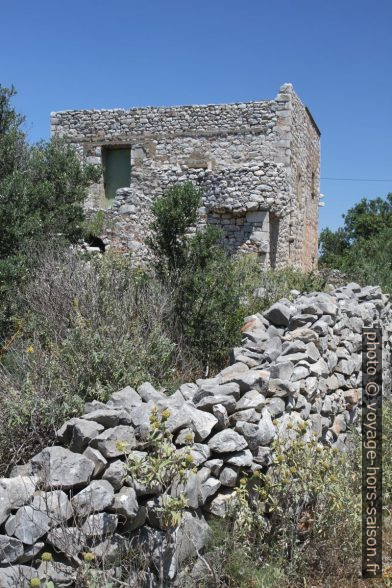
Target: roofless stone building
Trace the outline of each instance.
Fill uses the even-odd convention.
[[[170,185],[177,182],[191,181],[202,189],[204,196],[203,206],[200,210],[200,224],[211,223],[223,229],[225,243],[230,250],[256,254],[264,267],[280,267],[291,265],[307,270],[314,268],[317,261],[320,160],[320,133],[309,111],[295,93],[291,84],[284,84],[275,99],[233,104],[98,110],[77,110],[51,113],[51,134],[63,137],[74,145],[85,160],[92,163],[102,163],[102,180],[92,187],[86,207],[93,210],[106,209],[111,221],[103,239],[113,247],[131,253],[138,259],[148,254],[144,241],[151,219],[151,203]]]

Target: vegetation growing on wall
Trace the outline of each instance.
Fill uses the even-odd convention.
[[[229,349],[242,339],[239,328],[245,315],[261,312],[277,299],[291,296],[291,290],[308,291],[321,289],[324,283],[317,275],[290,270],[259,273],[255,259],[230,257],[221,246],[221,232],[208,226],[189,238],[189,230],[196,220],[201,194],[190,183],[172,187],[154,204],[151,246],[155,255],[155,265],[142,270],[133,268],[129,259],[113,254],[92,258],[68,247],[82,236],[84,223],[82,204],[89,184],[96,176],[95,168],[81,166],[73,150],[58,141],[29,146],[23,128],[23,119],[10,105],[15,90],[0,87],[0,320],[2,344],[0,363],[0,475],[27,459],[53,441],[56,429],[69,417],[80,414],[85,400],[107,400],[111,393],[127,385],[136,386],[147,380],[171,393],[180,383],[216,371],[226,364]],[[317,445],[296,440],[288,445],[275,441],[274,463],[267,476],[263,472],[241,479],[235,509],[223,524],[215,525],[214,537],[204,559],[210,578],[198,585],[208,588],[212,575],[216,586],[243,588],[316,585],[320,575],[332,585],[335,578],[343,578],[347,586],[354,585],[358,566],[359,511],[359,446],[355,437],[351,453],[341,456]],[[363,281],[378,282],[392,293],[392,194],[385,200],[363,201],[346,214],[344,227],[334,233],[327,229],[321,234],[322,262],[350,272]],[[169,488],[175,473],[192,466],[186,456],[176,457],[162,418],[153,414],[149,458],[138,464],[128,459],[129,473],[147,482],[158,475]],[[391,506],[391,408],[385,407],[384,482],[386,515]],[[166,503],[170,525],[178,519],[184,506],[181,496]],[[85,561],[89,578],[94,578],[93,563]],[[260,288],[257,299],[252,295],[256,287]]]

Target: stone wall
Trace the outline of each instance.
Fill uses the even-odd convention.
[[[235,104],[196,106],[58,112],[51,115],[51,134],[64,137],[74,145],[83,158],[92,163],[100,163],[104,147],[131,147],[131,185],[120,191],[107,213],[110,228],[104,236],[109,244],[118,249],[143,256],[147,253],[143,243],[148,225],[150,203],[169,185],[175,182],[191,181],[203,189],[205,195],[199,223],[210,222],[222,226],[229,249],[258,253],[262,264],[280,267],[290,264],[306,269],[316,267],[320,164],[319,133],[310,115],[289,84],[284,84],[275,100]],[[103,180],[93,187],[87,205],[89,209],[96,210],[102,206],[104,190]],[[256,211],[269,222],[260,227],[260,221],[249,220]],[[134,212],[136,206],[138,221]]]
[[[298,424],[303,430],[304,438],[345,451],[349,440],[348,427],[357,422],[361,404],[361,331],[364,326],[381,327],[383,331],[384,394],[391,395],[392,310],[389,300],[377,287],[361,287],[352,283],[329,293],[292,294],[292,300],[282,299],[265,312],[245,318],[242,347],[232,350],[232,364],[212,378],[184,384],[170,397],[146,383],[135,390],[128,387],[114,394],[106,404],[95,401],[86,404],[84,416],[67,421],[57,434],[57,445],[45,449],[25,465],[14,468],[10,478],[0,479],[0,584],[2,588],[28,586],[32,577],[50,577],[57,587],[74,585],[81,554],[86,551],[94,553],[97,561],[111,567],[123,547],[143,545],[151,559],[146,586],[157,586],[157,563],[161,556],[167,585],[171,584],[181,563],[188,557],[202,550],[208,535],[208,519],[212,516],[223,517],[240,478],[257,470],[267,471],[273,459],[272,441],[278,436],[284,439],[295,437]],[[161,523],[159,486],[145,487],[128,475],[125,463],[125,452],[143,460],[146,455],[146,434],[151,426],[150,415],[153,408],[170,411],[166,422],[177,451],[182,452],[191,434],[190,451],[198,473],[191,473],[184,488],[188,503],[183,521],[170,541]],[[53,561],[48,564],[40,562],[42,551],[51,552]],[[131,586],[143,585],[131,575],[120,580]],[[114,566],[113,575],[120,573]]]

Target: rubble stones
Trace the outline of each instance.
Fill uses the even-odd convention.
[[[22,541],[15,538],[10,537],[6,535],[0,535],[0,564],[7,564],[16,562],[24,553],[24,549]]]
[[[41,482],[46,490],[50,490],[59,488],[66,490],[81,485],[86,484],[90,479],[95,467],[93,462],[84,456],[72,452],[60,446],[53,446],[43,450],[31,460],[33,470],[39,477]]]
[[[239,451],[247,447],[247,443],[243,436],[232,430],[228,429],[218,433],[211,438],[208,444],[209,448],[217,453],[224,453],[236,451]]]
[[[120,425],[115,427],[107,429],[102,433],[93,439],[91,443],[91,447],[98,449],[106,459],[114,458],[123,455],[127,451],[129,451],[137,447],[137,443],[134,431],[130,426]]]
[[[185,544],[169,548],[165,529],[153,529],[146,524],[148,504],[150,521],[158,521],[163,489],[158,483],[147,486],[130,476],[127,458],[147,459],[149,450],[146,444],[150,428],[150,415],[155,406],[160,415],[166,407],[171,414],[165,423],[173,435],[173,449],[192,456],[191,470],[185,484],[173,485],[174,497],[183,491],[188,501],[186,524],[204,537],[205,522],[200,512],[223,517],[240,478],[258,470],[266,471],[273,461],[273,441],[278,436],[288,444],[299,435],[306,441],[314,439],[345,452],[350,440],[348,426],[356,423],[361,401],[361,329],[363,325],[380,325],[384,330],[384,382],[390,382],[392,315],[390,303],[377,289],[350,285],[334,290],[331,294],[296,294],[293,303],[283,298],[272,312],[247,317],[243,332],[244,338],[240,352],[231,354],[237,361],[213,377],[182,385],[170,398],[146,382],[137,391],[128,387],[114,394],[107,404],[94,401],[86,405],[86,415],[68,420],[56,435],[59,445],[44,449],[28,463],[13,469],[12,477],[0,479],[0,555],[0,586],[22,586],[15,578],[24,576],[28,585],[32,576],[44,577],[39,555],[44,549],[54,553],[54,561],[47,567],[59,586],[72,586],[77,570],[63,561],[74,561],[88,548],[99,558],[108,557],[112,563],[124,544],[122,533],[131,533],[133,538],[153,540],[156,559],[160,547],[165,549],[164,577],[173,579],[181,556],[193,549],[184,533],[176,531],[176,538]]]
[[[82,490],[72,498],[72,505],[77,516],[79,517],[83,517],[97,511],[103,511],[112,505],[114,497],[114,490],[110,483],[106,480],[93,480],[87,487]]]
[[[62,523],[69,520],[73,514],[73,509],[69,500],[65,492],[61,490],[53,490],[55,491],[44,492],[42,491],[35,494],[32,503],[33,508],[44,513],[49,517],[51,526]]]
[[[30,545],[34,544],[39,539],[46,534],[50,526],[50,518],[46,513],[37,509],[33,506],[25,506],[23,507],[19,508],[12,520],[13,535],[24,543]]]

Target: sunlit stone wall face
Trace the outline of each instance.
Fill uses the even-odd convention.
[[[130,147],[131,171],[129,185],[121,187],[107,209],[105,198],[104,178],[91,188],[86,207],[90,212],[104,207],[110,221],[103,237],[111,247],[132,254],[135,260],[144,260],[148,254],[145,240],[151,220],[151,203],[172,183],[190,181],[202,189],[204,199],[198,224],[211,223],[222,228],[225,243],[229,250],[257,255],[264,267],[281,267],[289,265],[311,270],[316,265],[319,191],[320,149],[319,132],[310,114],[294,92],[291,84],[284,84],[274,100],[217,105],[136,108],[132,109],[65,111],[51,114],[51,134],[61,136],[74,145],[84,160],[91,163],[102,163],[102,152],[108,148]]]

